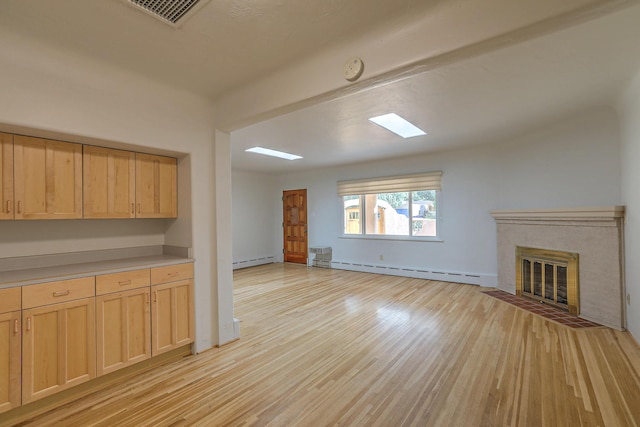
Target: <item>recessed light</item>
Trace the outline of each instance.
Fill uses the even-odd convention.
[[[394,113],[387,114],[375,117],[369,118],[370,121],[404,138],[408,138],[427,134],[424,131],[414,125],[398,115]]]
[[[245,151],[264,155],[276,157],[285,159],[290,160],[294,160],[303,158],[304,157],[288,153],[270,149],[259,147],[252,147],[254,148],[246,149]]]

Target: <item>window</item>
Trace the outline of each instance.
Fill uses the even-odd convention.
[[[338,193],[342,198],[344,212],[343,217],[343,231],[344,235],[383,236],[398,236],[406,238],[432,238],[437,237],[437,209],[441,178],[441,172],[433,172],[425,174],[410,175],[354,181],[344,181],[338,182]]]

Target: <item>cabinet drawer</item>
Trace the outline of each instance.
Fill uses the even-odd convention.
[[[19,311],[21,308],[21,287],[16,287],[14,288],[0,289],[0,313],[3,313],[15,311]]]
[[[22,292],[23,309],[41,306],[95,296],[95,276],[81,278],[47,283],[35,285],[24,286]]]
[[[144,269],[96,276],[96,294],[100,295],[128,290],[148,286],[150,285],[150,269]]]
[[[193,263],[180,264],[153,268],[151,270],[151,283],[152,285],[193,278]]]

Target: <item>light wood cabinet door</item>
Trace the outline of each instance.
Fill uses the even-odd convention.
[[[103,375],[133,364],[151,357],[150,301],[150,287],[98,296],[96,300],[97,348],[97,376]]]
[[[136,153],[136,218],[173,218],[177,217],[177,160],[174,158],[138,153]]]
[[[0,413],[5,412],[20,405],[21,399],[21,359],[20,326],[20,311],[17,311],[0,314]]]
[[[82,145],[23,136],[14,135],[14,178],[15,200],[15,219],[59,219],[82,218]]]
[[[135,218],[135,153],[133,152],[84,145],[83,150],[83,176],[84,218]]]
[[[96,374],[95,298],[86,298],[79,300],[23,310],[22,323],[23,338],[22,343],[22,400],[23,404],[42,398],[95,378]]]
[[[10,134],[0,133],[0,214],[0,220],[7,219],[14,219],[14,188],[13,165],[13,135]]]
[[[154,356],[184,345],[194,342],[194,313],[193,280],[183,280],[164,284],[151,286],[152,296],[152,352]]]

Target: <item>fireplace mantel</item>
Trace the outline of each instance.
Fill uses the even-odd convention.
[[[514,210],[495,210],[490,212],[494,219],[498,222],[514,222],[521,221],[525,222],[538,221],[568,221],[572,222],[587,221],[613,221],[624,217],[625,211],[625,206],[605,206],[603,207],[593,207],[550,209]]]
[[[497,224],[498,267],[498,288],[515,294],[516,266],[515,268],[516,246],[578,253],[580,257],[579,273],[580,289],[580,317],[618,329],[625,329],[624,248],[623,232],[625,211],[625,206],[606,206],[573,208],[516,210],[495,210],[490,212]]]

